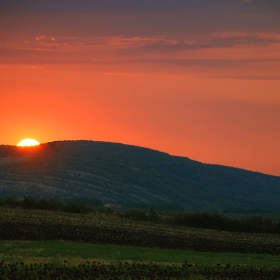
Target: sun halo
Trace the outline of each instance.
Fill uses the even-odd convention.
[[[16,145],[19,147],[31,147],[40,145],[41,144],[37,141],[33,139],[32,139],[29,138],[25,139],[21,141]]]

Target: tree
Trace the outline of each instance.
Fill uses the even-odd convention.
[[[148,219],[151,221],[158,221],[160,218],[157,212],[153,206],[151,206],[148,212]]]

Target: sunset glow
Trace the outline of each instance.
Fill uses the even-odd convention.
[[[173,155],[184,156],[201,162],[226,165],[280,176],[280,151],[279,147],[280,131],[280,22],[279,17],[280,1],[264,0],[212,0],[181,1],[163,0],[148,1],[110,0],[97,1],[75,0],[68,1],[56,0],[43,1],[32,0],[27,1],[17,1],[17,5],[5,0],[0,9],[0,118],[1,144],[15,145],[19,139],[35,133],[41,143],[59,140],[92,140],[114,142],[142,146],[166,152]]]
[[[17,146],[20,147],[25,147],[38,146],[40,143],[37,141],[33,139],[25,139],[21,141],[20,141]]]

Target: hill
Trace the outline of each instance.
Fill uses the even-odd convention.
[[[28,148],[21,148],[14,146],[0,146],[0,197],[8,196],[19,197],[27,196],[68,198],[75,197],[96,198],[104,202],[137,203],[151,203],[159,205],[181,205],[187,210],[249,210],[258,209],[268,211],[280,211],[280,177],[272,176],[225,166],[205,164],[184,157],[172,156],[166,153],[145,148],[115,143],[87,141],[58,141],[42,144],[38,147]]]

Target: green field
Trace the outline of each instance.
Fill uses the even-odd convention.
[[[166,264],[180,264],[186,261],[191,264],[208,266],[220,264],[223,265],[229,264],[234,265],[257,265],[276,266],[280,268],[280,255],[270,255],[231,253],[215,253],[165,249],[110,245],[103,245],[82,243],[58,241],[0,241],[0,259],[7,263],[21,262],[30,263],[35,262],[33,261],[63,263],[65,259],[72,264],[79,264],[87,261],[91,262],[95,261],[107,263],[110,262],[150,262]]]

